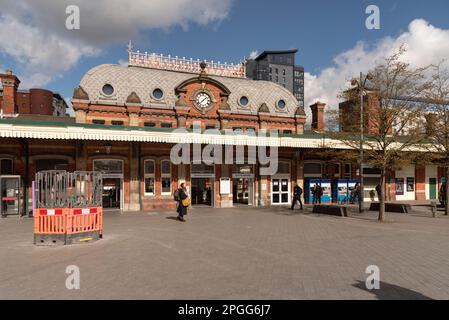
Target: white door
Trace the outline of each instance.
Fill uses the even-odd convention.
[[[272,180],[271,188],[272,192],[272,205],[285,205],[290,204],[290,179],[286,177],[274,177]]]

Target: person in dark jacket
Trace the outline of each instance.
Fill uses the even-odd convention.
[[[313,199],[312,203],[315,204],[319,203],[318,202],[318,196],[319,198],[318,191],[318,186],[316,183],[312,189],[312,195]]]
[[[300,210],[303,210],[303,204],[301,198],[303,191],[301,187],[296,183],[295,184],[292,203],[291,210],[293,210],[298,201],[300,205]]]
[[[439,200],[441,204],[441,205],[444,209],[446,206],[446,185],[444,182],[441,186],[439,193]]]
[[[184,200],[188,198],[187,190],[184,183],[182,183],[178,191],[178,204],[177,211],[178,215],[177,219],[180,221],[185,222],[184,216],[187,215],[187,207],[183,205],[183,200]]]
[[[321,186],[317,184],[316,183],[312,190],[313,198],[313,204],[321,204],[321,198],[323,194],[323,190]]]
[[[381,183],[380,185],[379,183],[376,187],[377,197],[378,195],[378,200],[380,201],[382,193]]]

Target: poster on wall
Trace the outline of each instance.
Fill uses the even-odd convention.
[[[407,177],[407,192],[414,192],[415,190],[415,179],[412,177]]]
[[[348,183],[348,195],[351,199],[351,195],[353,195],[355,189],[358,182],[359,181],[351,180]]]
[[[396,178],[396,182],[395,180],[396,186],[396,195],[404,195],[404,178]]]
[[[320,184],[320,180],[316,180],[316,179],[314,180],[310,180],[309,182],[309,186],[308,190],[309,190],[308,198],[309,196],[308,201],[311,202],[313,201],[313,189],[316,183],[318,185]]]
[[[323,194],[321,198],[322,201],[325,202],[331,202],[332,200],[332,196],[331,181],[329,180],[322,180],[321,185],[322,190]]]
[[[220,180],[220,194],[223,195],[229,195],[231,192],[231,182],[229,177],[221,177]]]
[[[348,183],[349,182],[340,180],[338,183],[338,200],[339,202],[343,202],[348,200]]]

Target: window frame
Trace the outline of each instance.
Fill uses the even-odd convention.
[[[151,92],[151,96],[154,100],[159,101],[160,101],[164,100],[165,96],[165,91],[160,88],[154,88]],[[156,91],[160,91],[160,92],[162,95],[159,99],[155,94]]]
[[[114,85],[113,87],[110,83],[106,83],[102,86],[101,91],[102,95],[108,97],[112,97],[114,95],[115,91]],[[110,87],[112,90],[113,91],[109,94],[105,92],[105,89],[106,87]]]
[[[170,160],[167,160],[165,159],[160,161],[161,171],[160,169],[161,183],[161,195],[163,196],[167,196],[172,194],[172,164]],[[163,191],[163,188],[162,183],[164,179],[169,179],[170,183],[170,191],[166,192]],[[164,173],[163,170],[163,164],[164,162],[168,162],[169,164],[169,169],[170,167],[169,173]]]
[[[145,160],[144,161],[144,196],[147,197],[151,197],[155,196],[156,192],[156,161],[152,159],[147,159]],[[146,182],[147,178],[149,179],[153,179],[153,192],[147,192],[146,189]],[[152,162],[153,164],[153,173],[147,173],[146,170],[146,163],[148,162]]]
[[[3,175],[13,175],[14,173],[14,163],[13,159],[5,157],[1,157],[3,158],[0,158],[0,174]],[[11,163],[11,173],[2,173],[2,169],[1,162],[5,160],[10,161]]]

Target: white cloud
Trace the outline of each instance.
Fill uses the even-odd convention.
[[[310,105],[319,100],[328,104],[328,108],[336,109],[339,103],[338,94],[348,86],[348,81],[352,78],[358,76],[360,72],[366,72],[375,66],[379,62],[399,49],[402,44],[407,50],[402,60],[409,62],[415,67],[425,66],[433,63],[436,64],[449,57],[449,30],[440,29],[431,25],[423,19],[416,19],[409,24],[408,31],[401,34],[397,37],[387,37],[382,39],[373,46],[369,46],[363,42],[358,42],[353,48],[341,53],[334,58],[333,65],[323,70],[317,74],[305,73],[305,108],[308,115],[310,115]]]
[[[75,112],[73,108],[73,106],[71,101],[72,97],[65,97],[64,99],[68,106],[67,111],[66,109],[66,113],[71,117],[74,117],[75,116]]]
[[[249,57],[247,58],[252,60],[258,57],[259,53],[258,51],[253,51],[249,54]]]
[[[0,54],[6,54],[21,68],[22,78],[25,86],[39,86],[44,85],[58,77],[72,68],[84,57],[90,57],[98,54],[109,45],[116,43],[127,43],[128,40],[137,38],[143,30],[166,29],[177,25],[187,29],[189,23],[206,24],[221,21],[227,17],[233,0],[135,0],[131,1],[115,0],[42,0],[38,1],[32,0],[0,0]],[[69,5],[78,5],[80,9],[80,30],[66,30],[65,25],[66,15],[65,8]]]

